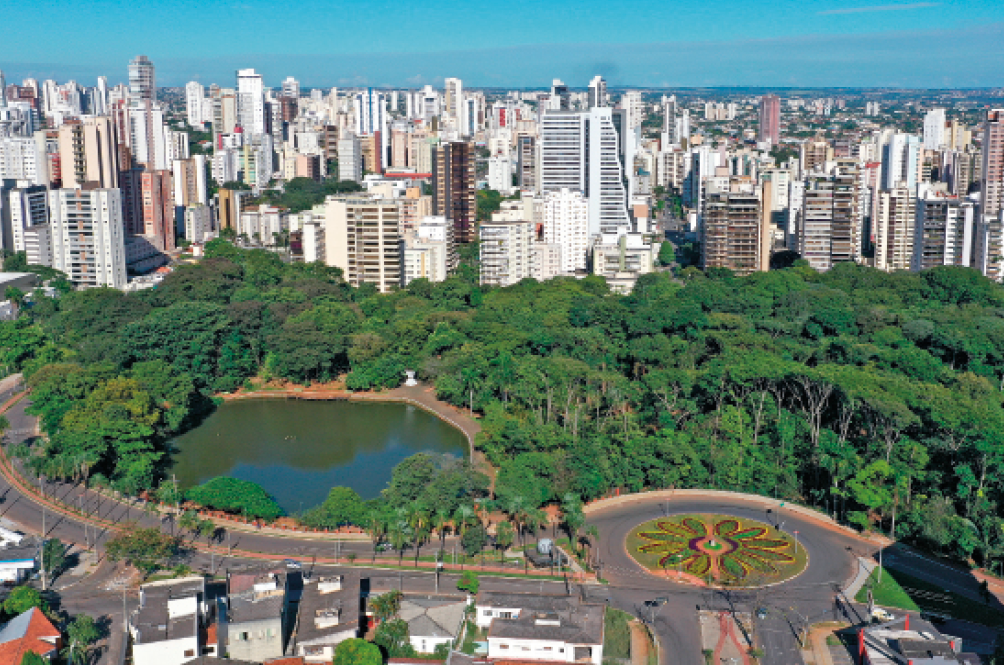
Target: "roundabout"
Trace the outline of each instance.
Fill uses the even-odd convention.
[[[701,513],[673,515],[645,522],[632,529],[626,536],[626,550],[639,565],[654,574],[673,574],[677,579],[705,586],[758,587],[771,585],[786,581],[800,574],[808,566],[808,553],[790,534],[757,520],[733,515]]]

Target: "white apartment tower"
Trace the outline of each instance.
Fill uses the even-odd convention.
[[[189,125],[195,128],[200,127],[205,120],[202,115],[203,100],[205,96],[204,91],[204,87],[196,81],[190,81],[186,86],[186,106],[187,120]]]
[[[53,267],[65,273],[73,284],[84,288],[106,286],[118,289],[124,288],[127,281],[121,194],[119,189],[61,189],[51,191],[49,201],[51,224]]]
[[[925,115],[923,129],[923,145],[926,150],[939,150],[945,147],[946,112],[944,108],[933,108]]]
[[[550,111],[544,113],[541,121],[540,178],[541,192],[566,190],[579,191],[589,202],[589,235],[604,233],[625,233],[631,230],[627,207],[628,195],[624,164],[634,162],[631,150],[626,157],[622,148],[622,137],[615,122],[615,112],[620,125],[624,126],[623,112],[598,106],[586,112]]]
[[[520,220],[506,221],[492,221],[481,222],[479,229],[480,239],[480,284],[504,287],[513,285],[524,279],[532,276],[534,223]]]
[[[237,71],[237,115],[238,123],[244,130],[252,135],[260,135],[266,132],[265,101],[262,77],[256,73],[254,69],[242,69]]]
[[[544,243],[560,246],[560,273],[568,275],[587,269],[587,255],[589,246],[588,217],[588,202],[579,191],[564,189],[558,191],[545,192],[541,205]]]

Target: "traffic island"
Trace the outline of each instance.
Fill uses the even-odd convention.
[[[808,554],[793,536],[770,525],[751,519],[719,514],[690,514],[671,516],[643,523],[628,533],[626,549],[638,563],[650,572],[695,585],[730,587],[762,587],[789,580],[804,571],[808,563]]]

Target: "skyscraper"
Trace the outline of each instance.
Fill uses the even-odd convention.
[[[761,255],[763,233],[767,230],[763,228],[759,197],[752,189],[752,182],[739,185],[717,188],[713,185],[708,187],[701,230],[702,268],[728,268],[738,275],[743,276],[760,270],[763,262]]]
[[[780,100],[778,96],[770,94],[761,97],[759,108],[759,117],[758,140],[775,145],[779,142],[780,134]]]
[[[459,123],[463,112],[462,107],[463,96],[462,92],[462,81],[458,78],[446,78],[444,82],[445,91],[444,98],[445,102],[443,112],[444,114],[453,118]]]
[[[300,83],[293,77],[289,75],[282,83],[282,96],[297,99],[300,97]]]
[[[433,148],[433,214],[444,217],[453,223],[455,237],[457,242],[466,243],[472,242],[476,236],[476,219],[477,213],[476,190],[476,155],[473,143],[463,142],[448,142]]]
[[[145,55],[140,55],[131,61],[128,68],[129,90],[129,106],[134,107],[142,107],[146,101],[156,102],[156,89],[154,65]]]
[[[61,189],[50,191],[51,236],[53,267],[63,272],[73,284],[83,288],[105,286],[120,289],[126,286],[126,264],[124,244],[124,230],[119,189]]]
[[[623,120],[624,111],[601,107],[595,107],[586,112],[548,111],[542,116],[540,133],[541,141],[539,173],[540,185],[543,192],[567,189],[581,192],[589,201],[589,232],[591,236],[600,233],[624,233],[631,230],[627,209],[627,191],[624,166],[629,160],[622,149],[623,137],[614,119],[620,122],[620,129],[626,129]]]
[[[941,150],[945,145],[946,113],[944,108],[933,108],[925,116],[923,130],[923,144],[925,149],[930,150]]]
[[[606,82],[601,76],[597,75],[590,81],[588,91],[588,108],[602,107],[607,105],[607,87]]]
[[[983,127],[981,183],[981,217],[985,218],[998,216],[1004,208],[1004,109],[994,109],[987,112]]]
[[[87,184],[101,188],[115,188],[118,183],[118,165],[116,145],[111,119],[107,117],[88,117],[75,124],[63,124],[58,131],[58,140],[63,187],[71,189],[81,187]]]
[[[246,133],[257,136],[266,133],[265,102],[262,78],[252,69],[237,70],[237,117],[238,123]]]
[[[205,95],[203,85],[195,81],[191,81],[186,86],[186,111],[188,124],[195,128],[199,128],[206,119],[202,117],[202,111],[203,99]]]

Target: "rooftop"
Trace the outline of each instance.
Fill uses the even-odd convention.
[[[326,637],[359,628],[360,604],[360,578],[358,573],[351,572],[338,576],[323,576],[304,581],[299,607],[299,616],[297,622],[297,641],[301,643],[322,640]]]

